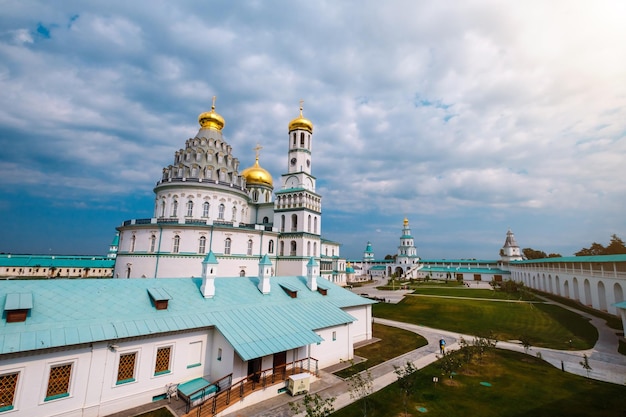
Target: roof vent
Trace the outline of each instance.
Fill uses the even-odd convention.
[[[317,287],[317,291],[324,296],[326,296],[328,291],[328,288],[325,287],[318,284]]]
[[[166,310],[168,307],[168,302],[172,297],[162,288],[151,288],[147,290],[154,305],[157,310]]]
[[[29,311],[33,308],[33,300],[32,293],[10,293],[6,295],[4,310],[6,314],[6,323],[21,322],[25,322]]]

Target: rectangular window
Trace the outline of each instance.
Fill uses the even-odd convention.
[[[157,349],[155,364],[155,370],[154,375],[159,375],[171,372],[170,371],[170,364],[171,350],[171,346],[166,347],[162,347]]]
[[[117,377],[117,384],[121,384],[130,382],[134,382],[135,370],[136,352],[132,352],[134,353],[120,354],[119,361]]]
[[[336,341],[336,337],[337,337],[336,331],[333,331],[332,334],[332,340],[335,341]]]
[[[69,388],[72,368],[72,364],[66,364],[62,365],[51,367],[46,395],[44,401],[48,401],[69,396]]]
[[[189,350],[188,363],[187,368],[191,368],[201,366],[202,360],[202,341],[198,341],[189,343]]]
[[[220,361],[222,360],[222,348],[218,348],[218,353],[217,360]]]
[[[19,372],[7,374],[0,375],[0,412],[11,410],[14,408],[13,403],[14,405],[15,394],[17,386]]]

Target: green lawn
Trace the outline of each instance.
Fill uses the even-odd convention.
[[[427,340],[421,336],[409,331],[376,323],[373,323],[373,337],[381,339],[377,342],[355,349],[354,355],[368,359],[364,362],[358,363],[349,368],[336,372],[335,375],[345,378],[363,370],[374,366],[428,344]]]
[[[436,362],[418,371],[415,375],[415,382],[408,404],[409,416],[426,415],[430,417],[471,416],[491,417],[502,416],[530,416],[534,417],[575,416],[612,417],[626,415],[626,405],[623,400],[626,396],[626,386],[591,380],[564,372],[534,357],[510,351],[496,349],[479,364],[465,365],[452,380],[441,375]],[[401,417],[403,412],[402,392],[395,383],[368,397],[368,417]],[[359,417],[363,415],[361,402],[357,402],[334,413],[332,417]],[[433,381],[434,376],[440,377],[436,385]],[[486,386],[480,382],[492,385]]]
[[[604,319],[609,327],[619,331],[623,331],[622,320],[617,316],[613,315],[606,312],[599,311],[590,307],[584,305],[574,300],[550,294],[538,292],[539,295],[557,302],[568,306],[588,313],[597,317]]]
[[[373,305],[373,316],[467,334],[481,336],[492,335],[499,340],[519,340],[522,336],[529,337],[532,346],[560,349],[587,349],[593,347],[598,337],[597,330],[585,319],[576,314],[557,306],[540,303],[489,301],[432,297],[407,297],[399,304],[381,303]]]
[[[443,287],[439,288],[431,287],[417,287],[413,294],[456,297],[504,300],[514,300],[535,301],[540,300],[534,294],[527,292],[513,294],[489,289],[476,289],[468,288],[464,286],[458,287]]]

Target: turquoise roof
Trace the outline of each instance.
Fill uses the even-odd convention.
[[[217,264],[220,262],[218,262],[216,257],[212,250],[204,257],[203,263],[208,264]]]
[[[212,299],[205,299],[200,292],[202,279],[196,278],[68,280],[70,279],[4,281],[0,287],[0,303],[5,304],[8,293],[32,293],[32,307],[25,322],[11,323],[0,321],[0,354],[29,351],[102,341],[113,341],[126,338],[214,327],[222,333],[244,361],[322,341],[315,331],[319,329],[352,322],[356,319],[341,308],[373,303],[325,280],[323,286],[328,289],[327,296],[307,289],[305,277],[270,277],[272,292],[264,295],[257,289],[258,277],[215,278],[216,293]],[[149,290],[156,289],[170,296],[167,310],[157,310],[151,302]],[[292,298],[279,288],[282,282],[298,290],[297,298]]]
[[[443,266],[433,266],[425,265],[419,272],[426,272],[453,273],[472,273],[489,274],[506,275],[510,275],[510,271],[503,270],[498,268],[477,268],[473,267],[471,268],[467,267]]]
[[[75,256],[53,255],[26,255],[0,254],[0,267],[30,267],[49,268],[53,267],[74,268],[113,268],[115,263],[115,259],[101,256]]]
[[[512,261],[511,264],[539,263],[569,262],[597,263],[608,262],[626,262],[626,254],[618,254],[614,255],[608,255],[586,256],[559,257],[538,259],[519,261]]]

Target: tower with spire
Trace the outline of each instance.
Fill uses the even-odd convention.
[[[287,172],[281,176],[281,189],[275,193],[274,216],[274,225],[278,226],[280,234],[278,245],[278,255],[284,258],[277,267],[277,275],[306,275],[306,262],[311,257],[319,257],[321,248],[321,196],[316,193],[316,179],[311,173],[312,161],[313,124],[303,116],[303,102],[300,101],[300,115],[291,121],[288,126],[288,155]]]
[[[523,260],[523,257],[519,246],[516,241],[515,237],[512,231],[509,229],[506,236],[505,242],[503,246],[500,251],[501,261],[504,262]]]

